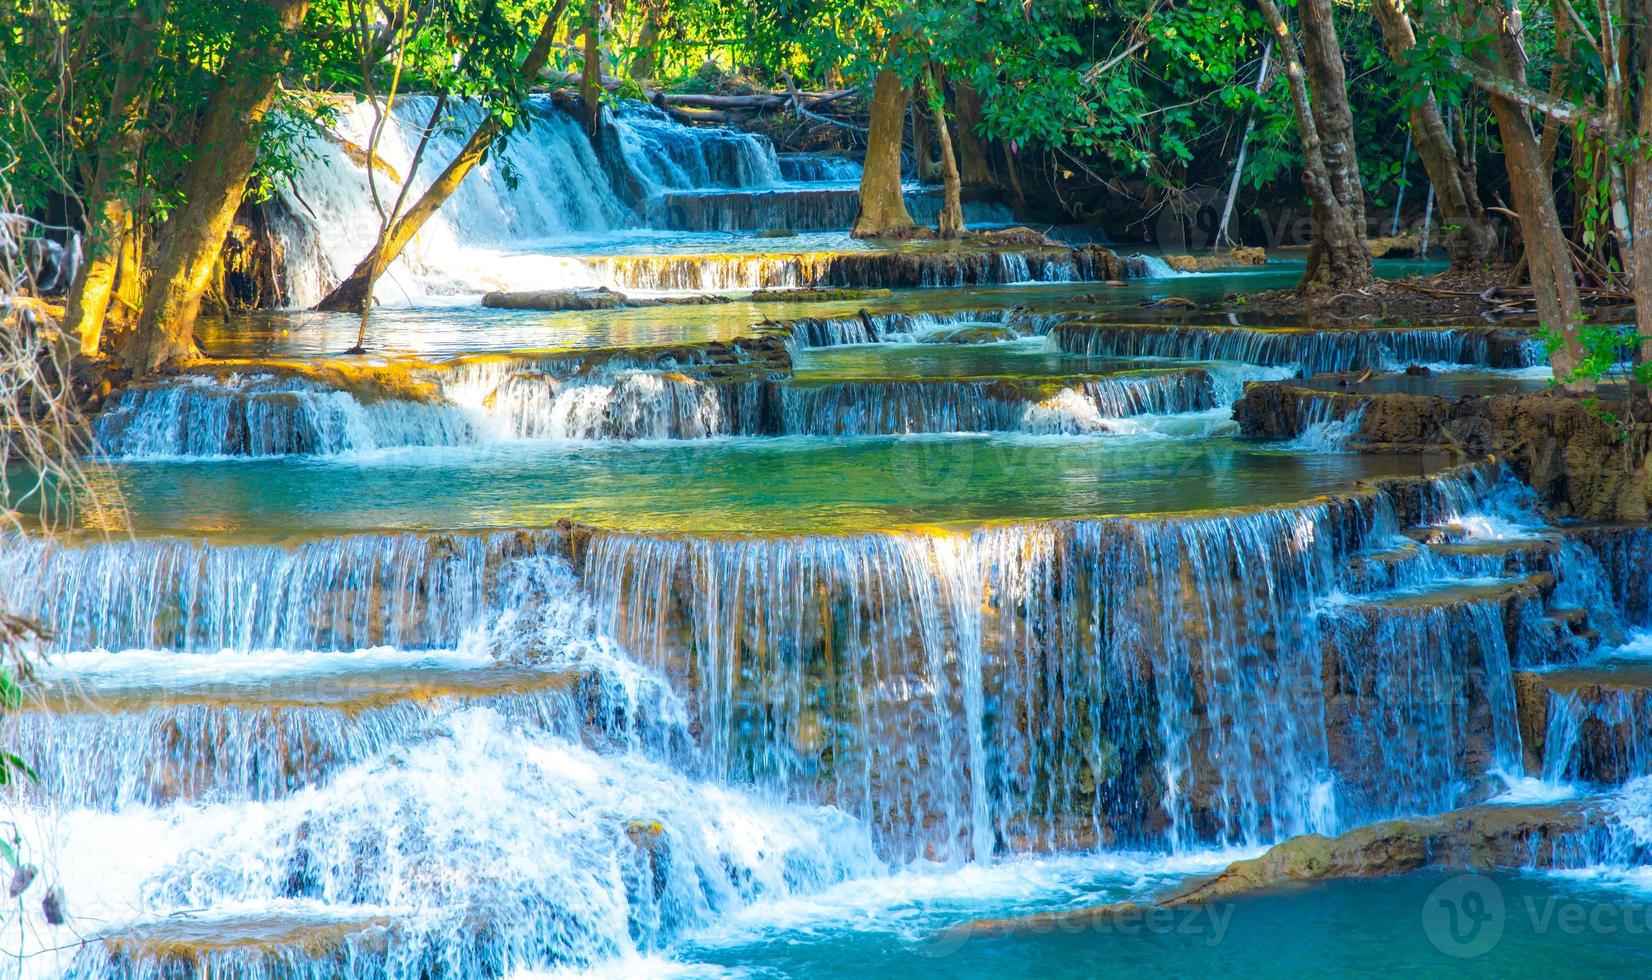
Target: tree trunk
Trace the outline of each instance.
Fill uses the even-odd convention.
[[[935,156],[933,144],[933,130],[929,120],[921,110],[922,99],[918,99],[920,105],[914,105],[910,116],[915,177],[921,184],[934,184],[939,176],[939,165]]]
[[[1026,196],[1020,173],[1017,153],[1012,149],[1009,141],[1004,141],[1000,143],[1004,161],[1005,171],[1008,181],[1013,212],[1018,218],[1027,212]]]
[[[600,121],[602,82],[600,41],[601,37],[600,12],[600,0],[587,0],[584,30],[582,71],[579,92],[586,130],[593,143],[600,139]]]
[[[194,156],[184,178],[185,204],[167,221],[164,241],[147,289],[138,326],[120,350],[122,360],[137,374],[149,373],[170,362],[198,357],[193,335],[200,304],[256,160],[258,130],[273,103],[280,73],[297,41],[294,36],[307,11],[309,0],[258,0],[279,29],[272,34],[263,34],[248,58],[226,63],[225,71],[238,72],[222,78],[206,108],[193,145]]]
[[[1498,125],[1514,206],[1519,215],[1526,262],[1541,325],[1559,336],[1559,342],[1550,357],[1556,380],[1572,389],[1592,388],[1590,381],[1574,377],[1584,355],[1580,339],[1581,303],[1566,233],[1558,213],[1551,176],[1544,162],[1542,150],[1526,109],[1514,101],[1488,90],[1489,101]],[[1498,27],[1495,59],[1488,67],[1509,79],[1523,80],[1522,60],[1515,41]]]
[[[943,204],[938,217],[937,233],[940,238],[958,238],[964,234],[964,223],[961,200],[961,180],[945,114],[944,91],[933,69],[925,67],[933,116],[935,133],[940,152],[940,163],[944,192]]]
[[[100,349],[106,316],[121,257],[121,246],[133,218],[127,196],[135,190],[139,158],[144,140],[140,123],[149,103],[151,62],[154,56],[154,24],[146,4],[137,5],[123,49],[120,71],[112,92],[95,174],[87,195],[88,205],[84,254],[67,301],[63,330],[80,336],[82,355],[96,356]]]
[[[953,81],[953,87],[956,126],[953,134],[957,161],[963,185],[973,187],[994,184],[994,177],[985,147],[978,133],[982,120],[979,93],[966,81]]]
[[[858,238],[872,238],[905,235],[916,227],[906,207],[901,188],[901,144],[908,98],[906,89],[892,70],[884,69],[878,75],[875,82],[866,156],[859,191],[859,204],[851,235]]]
[[[1652,365],[1652,245],[1647,241],[1652,234],[1652,160],[1645,148],[1652,147],[1652,82],[1643,81],[1639,97],[1638,134],[1642,150],[1635,155],[1632,175],[1633,227],[1642,239],[1634,253],[1635,264],[1632,270],[1632,287],[1635,300],[1637,332],[1642,339],[1638,359],[1641,365]],[[1643,58],[1642,79],[1652,78],[1652,29],[1643,25],[1639,43]]]
[[[468,174],[480,164],[504,130],[495,117],[489,115],[481,121],[461,149],[407,211],[393,222],[371,252],[360,261],[350,275],[317,304],[317,310],[359,312],[363,310],[376,279],[395,261],[426,223],[458,188]],[[521,68],[522,77],[530,83],[549,60],[557,24],[568,5],[564,0],[555,6],[544,22],[539,36]]]
[[[135,216],[130,214],[120,237],[117,267],[110,299],[107,305],[103,324],[104,346],[119,349],[135,329],[141,312],[146,282],[144,275],[144,246],[142,230]]]
[[[1247,114],[1219,225],[1212,242],[1212,249],[1237,245],[1229,231],[1247,153],[1248,143],[1254,128],[1255,112],[1253,107]],[[1270,37],[1265,44],[1254,93],[1259,97],[1267,84],[1273,41]]]
[[[1359,187],[1357,164],[1351,162],[1351,120],[1343,84],[1338,84],[1333,95],[1321,99],[1329,104],[1317,112],[1311,100],[1302,61],[1298,58],[1295,40],[1273,0],[1257,0],[1274,36],[1289,90],[1303,148],[1304,167],[1303,180],[1310,202],[1318,236],[1309,250],[1308,267],[1298,287],[1299,291],[1358,288],[1372,281],[1371,256],[1365,241],[1363,197]],[[1318,74],[1328,83],[1342,74],[1334,33],[1325,23],[1316,27],[1316,40],[1307,48],[1323,60],[1327,55],[1336,59],[1335,69],[1321,64]],[[1338,131],[1346,145],[1328,150],[1322,141],[1318,120],[1325,117]],[[1310,18],[1307,8],[1324,5],[1320,15],[1329,18],[1327,0],[1302,0],[1304,26]],[[1346,201],[1335,190],[1339,185],[1354,198]],[[1340,175],[1333,177],[1331,161],[1335,160]],[[1331,49],[1325,49],[1329,32]]]
[[[1334,194],[1363,236],[1367,230],[1364,197],[1357,157],[1355,136],[1340,43],[1335,27],[1332,0],[1299,0],[1299,10],[1303,39],[1303,59],[1311,94],[1311,104],[1321,144],[1321,149]]]
[[[1408,111],[1411,137],[1433,186],[1444,224],[1456,227],[1446,235],[1446,246],[1454,268],[1461,270],[1483,263],[1495,247],[1496,239],[1476,188],[1460,165],[1434,95],[1430,91]],[[1381,27],[1390,57],[1398,64],[1405,65],[1417,43],[1408,16],[1396,0],[1373,0],[1372,9]]]
[[[635,81],[642,82],[653,78],[656,70],[657,50],[659,42],[659,32],[654,11],[650,8],[645,10],[637,41],[637,53],[630,66],[628,74]]]

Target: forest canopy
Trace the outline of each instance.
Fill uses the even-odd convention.
[[[65,267],[68,324],[89,354],[108,349],[141,371],[193,354],[191,332],[237,208],[267,196],[301,161],[304,143],[347,99],[387,107],[412,92],[437,97],[428,129],[467,129],[451,109],[462,102],[484,110],[463,158],[434,181],[453,185],[533,121],[530,95],[564,98],[600,138],[602,104],[646,98],[686,120],[720,124],[757,105],[867,154],[857,235],[904,235],[913,224],[899,200],[899,180],[913,169],[948,189],[940,234],[960,234],[963,189],[992,184],[1008,194],[1021,215],[1097,224],[1169,247],[1313,239],[1304,290],[1356,289],[1372,278],[1367,238],[1420,227],[1444,244],[1459,269],[1506,262],[1532,290],[1563,381],[1589,374],[1638,343],[1637,335],[1583,328],[1589,298],[1623,296],[1652,280],[1652,250],[1636,250],[1634,229],[1652,224],[1652,100],[1647,3],[1494,5],[1476,0],[1121,2],[982,0],[731,3],[726,0],[24,0],[0,31],[0,161],[14,214],[79,234]],[[324,307],[366,310],[373,281],[443,199],[384,176],[379,244]]]

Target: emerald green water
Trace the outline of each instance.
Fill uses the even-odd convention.
[[[438,529],[540,527],[565,519],[619,529],[677,532],[843,532],[921,525],[1199,510],[1290,502],[1350,487],[1362,477],[1425,473],[1446,461],[1424,457],[1289,453],[1229,438],[941,436],[917,437],[738,439],[644,443],[511,442],[464,448],[418,448],[339,457],[124,463],[102,473],[125,497],[132,529],[153,532],[327,533],[390,528]],[[1207,415],[1166,419],[1166,427],[1223,424]]]
[[[779,322],[806,317],[837,318],[854,316],[863,308],[874,314],[897,312],[948,312],[973,309],[1017,308],[1035,312],[1079,311],[1138,319],[1190,319],[1189,314],[1140,310],[1140,301],[1172,294],[1210,304],[1233,292],[1283,288],[1293,285],[1301,273],[1301,261],[1279,261],[1260,268],[1131,281],[1121,286],[1079,283],[898,290],[888,296],[829,302],[735,302],[700,305],[675,305],[599,311],[511,311],[483,309],[474,297],[457,298],[452,306],[399,307],[392,296],[371,317],[367,347],[374,355],[413,355],[434,359],[471,352],[670,344],[751,336],[767,321]],[[356,315],[270,310],[202,324],[197,336],[205,352],[218,357],[337,355],[354,344],[359,321]],[[1439,263],[1379,262],[1379,275],[1398,276],[1438,268]],[[1226,323],[1229,317],[1202,312],[1191,319]]]
[[[946,930],[976,915],[1000,915],[1022,903],[1017,900],[891,903],[883,908],[861,908],[841,921],[829,918],[830,894],[816,904],[816,916],[803,913],[760,936],[742,937],[737,926],[727,936],[704,939],[679,951],[678,959],[719,972],[726,969],[743,976],[853,978],[897,975],[910,980],[967,976],[1036,978],[1149,977],[1451,976],[1460,977],[1644,975],[1652,966],[1648,927],[1652,906],[1636,896],[1554,877],[1502,876],[1453,883],[1453,876],[1431,873],[1376,880],[1336,881],[1176,912],[1041,932],[964,936]],[[1491,898],[1478,929],[1459,916],[1454,935],[1446,903],[1467,886]],[[1074,898],[1073,905],[1129,899],[1143,890],[1132,881],[1116,881]]]

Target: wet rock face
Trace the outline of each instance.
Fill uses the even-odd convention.
[[[1615,786],[1652,772],[1652,677],[1652,672],[1630,668],[1560,670],[1540,673],[1524,672],[1517,676],[1520,722],[1531,760],[1529,770],[1553,781],[1581,782],[1599,786]]]
[[[1260,438],[1292,438],[1300,434],[1309,418],[1349,418],[1360,412],[1351,447],[1369,451],[1462,453],[1472,456],[1493,455],[1505,460],[1556,515],[1587,520],[1645,520],[1652,515],[1652,425],[1635,425],[1620,433],[1580,400],[1546,393],[1465,397],[1387,393],[1373,394],[1327,391],[1280,382],[1250,384],[1234,410],[1243,435]]]
[[[1524,333],[1480,329],[1400,328],[1352,328],[1334,329],[1270,328],[1169,324],[1122,324],[1078,318],[1056,325],[1049,333],[1058,348],[1068,353],[1115,357],[1150,356],[1197,360],[1223,360],[1262,365],[1295,366],[1305,375],[1382,369],[1395,361],[1443,362],[1506,367],[1524,366],[1531,360]],[[1162,308],[1186,310],[1188,301],[1182,299]]]
[[[1279,843],[1258,858],[1234,862],[1217,875],[1187,882],[1157,896],[1147,904],[1125,902],[1001,919],[977,920],[958,927],[961,935],[1049,931],[1138,916],[1146,909],[1173,909],[1206,904],[1292,884],[1352,878],[1374,878],[1435,868],[1486,871],[1582,867],[1606,830],[1597,802],[1582,800],[1549,805],[1472,807],[1435,816],[1391,820],[1363,826],[1334,837],[1308,833]]]
[[[132,928],[88,943],[69,971],[76,976],[160,978],[199,976],[364,978],[385,973],[389,968],[388,950],[393,930],[385,917],[367,917],[349,920],[296,913],[285,915],[274,913],[260,917],[195,919],[190,917]]]
[[[1430,867],[1483,870],[1571,867],[1586,857],[1584,838],[1594,818],[1590,802],[1572,801],[1546,806],[1482,806],[1431,817],[1391,820],[1358,828],[1336,837],[1304,835],[1276,845],[1259,858],[1234,863],[1218,876],[1160,897],[1155,904],[1172,907],[1207,902],[1292,882],[1377,877],[1420,870]]]

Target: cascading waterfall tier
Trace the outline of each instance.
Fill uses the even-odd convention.
[[[734,191],[719,189],[667,192],[657,198],[651,210],[651,224],[668,229],[690,231],[759,232],[847,230],[851,226],[859,206],[859,189],[854,186],[813,187],[802,185]],[[936,223],[941,206],[941,194],[937,189],[907,190],[905,199],[909,213],[918,224],[929,225]],[[1009,223],[1014,217],[1006,206],[993,201],[968,201],[963,203],[964,220],[970,227]]]
[[[388,397],[370,401],[315,381],[254,374],[219,378],[192,376],[126,387],[97,418],[94,430],[101,452],[120,458],[315,455],[405,446],[460,445],[477,441],[473,420],[438,401]]]
[[[783,325],[794,349],[933,339],[947,343],[949,328],[971,327],[984,324],[1002,328],[1009,337],[1017,338],[1043,335],[1066,317],[1060,314],[1040,314],[1000,308],[962,310],[940,313],[927,311],[918,313],[894,312],[851,317],[805,318],[789,321]]]
[[[446,296],[512,288],[597,285],[582,263],[533,248],[572,236],[594,235],[639,225],[651,200],[668,191],[713,186],[732,188],[768,186],[782,179],[772,146],[763,138],[726,129],[680,126],[649,107],[630,106],[606,119],[614,152],[598,155],[575,118],[548,99],[534,99],[526,107],[526,122],[457,189],[383,278],[377,295],[386,303],[427,302]],[[366,148],[373,125],[372,107],[360,102],[335,105],[329,131],[309,137],[299,157],[306,162],[280,190],[273,230],[282,240],[288,306],[312,306],[368,253],[380,223],[369,192]],[[434,120],[435,127],[411,186],[415,197],[458,151],[482,117],[482,108],[466,100],[438,103],[430,96],[410,95],[397,98],[376,153],[379,186],[396,186],[409,171],[421,137]]]
[[[6,603],[52,630],[55,669],[80,684],[10,721],[72,810],[59,819],[61,837],[107,864],[103,841],[122,842],[146,911],[250,908],[299,932],[320,917],[351,924],[302,961],[334,963],[346,935],[389,934],[364,961],[395,976],[587,964],[655,949],[754,900],[792,895],[922,856],[954,864],[1028,852],[1253,843],[1460,804],[1525,751],[1515,715],[1515,667],[1542,665],[1555,649],[1527,636],[1524,625],[1600,566],[1566,560],[1558,543],[1487,553],[1401,529],[1463,524],[1482,507],[1516,506],[1500,469],[1481,465],[1431,479],[1398,480],[1302,505],[1174,517],[1060,521],[954,531],[769,538],[699,538],[571,529],[531,533],[367,535],[277,546],[165,540],[50,545],[15,536],[4,541]],[[79,953],[83,973],[121,972],[118,943]],[[1526,572],[1481,584],[1431,581],[1426,572]],[[129,848],[133,832],[189,847]],[[1359,581],[1385,589],[1348,596]]]
[[[791,385],[778,388],[781,431],[788,434],[823,435],[870,435],[927,432],[973,432],[1008,431],[1047,434],[1085,434],[1109,431],[1109,421],[1140,415],[1205,411],[1215,407],[1215,384],[1209,372],[1197,370],[1078,380],[1039,386],[1007,381],[924,381],[846,382],[815,385]]]
[[[662,293],[723,292],[814,287],[880,288],[953,287],[988,284],[1081,282],[1113,278],[1120,273],[1115,256],[1103,249],[1035,246],[992,248],[914,248],[890,251],[824,251],[757,253],[582,256],[569,260],[581,264],[591,282],[624,292]]]
[[[509,440],[676,440],[731,436],[824,436],[946,432],[1106,433],[1121,418],[1207,411],[1230,399],[1231,380],[1202,367],[1034,382],[1018,380],[878,379],[824,383],[793,382],[783,352],[737,352],[728,362],[679,348],[660,356],[474,358],[413,371],[415,393],[344,390],[304,377],[188,375],[127,389],[95,420],[100,452],[116,460],[327,455],[414,446],[466,446]]]
[[[1155,356],[1194,360],[1222,360],[1261,365],[1298,365],[1303,375],[1400,367],[1415,364],[1447,363],[1505,368],[1528,367],[1543,363],[1542,351],[1534,350],[1525,333],[1470,329],[1363,328],[1340,330],[1271,329],[1240,327],[1159,325],[1112,325],[1071,322],[1055,326],[1049,333],[1058,349],[1074,354],[1115,357]]]

